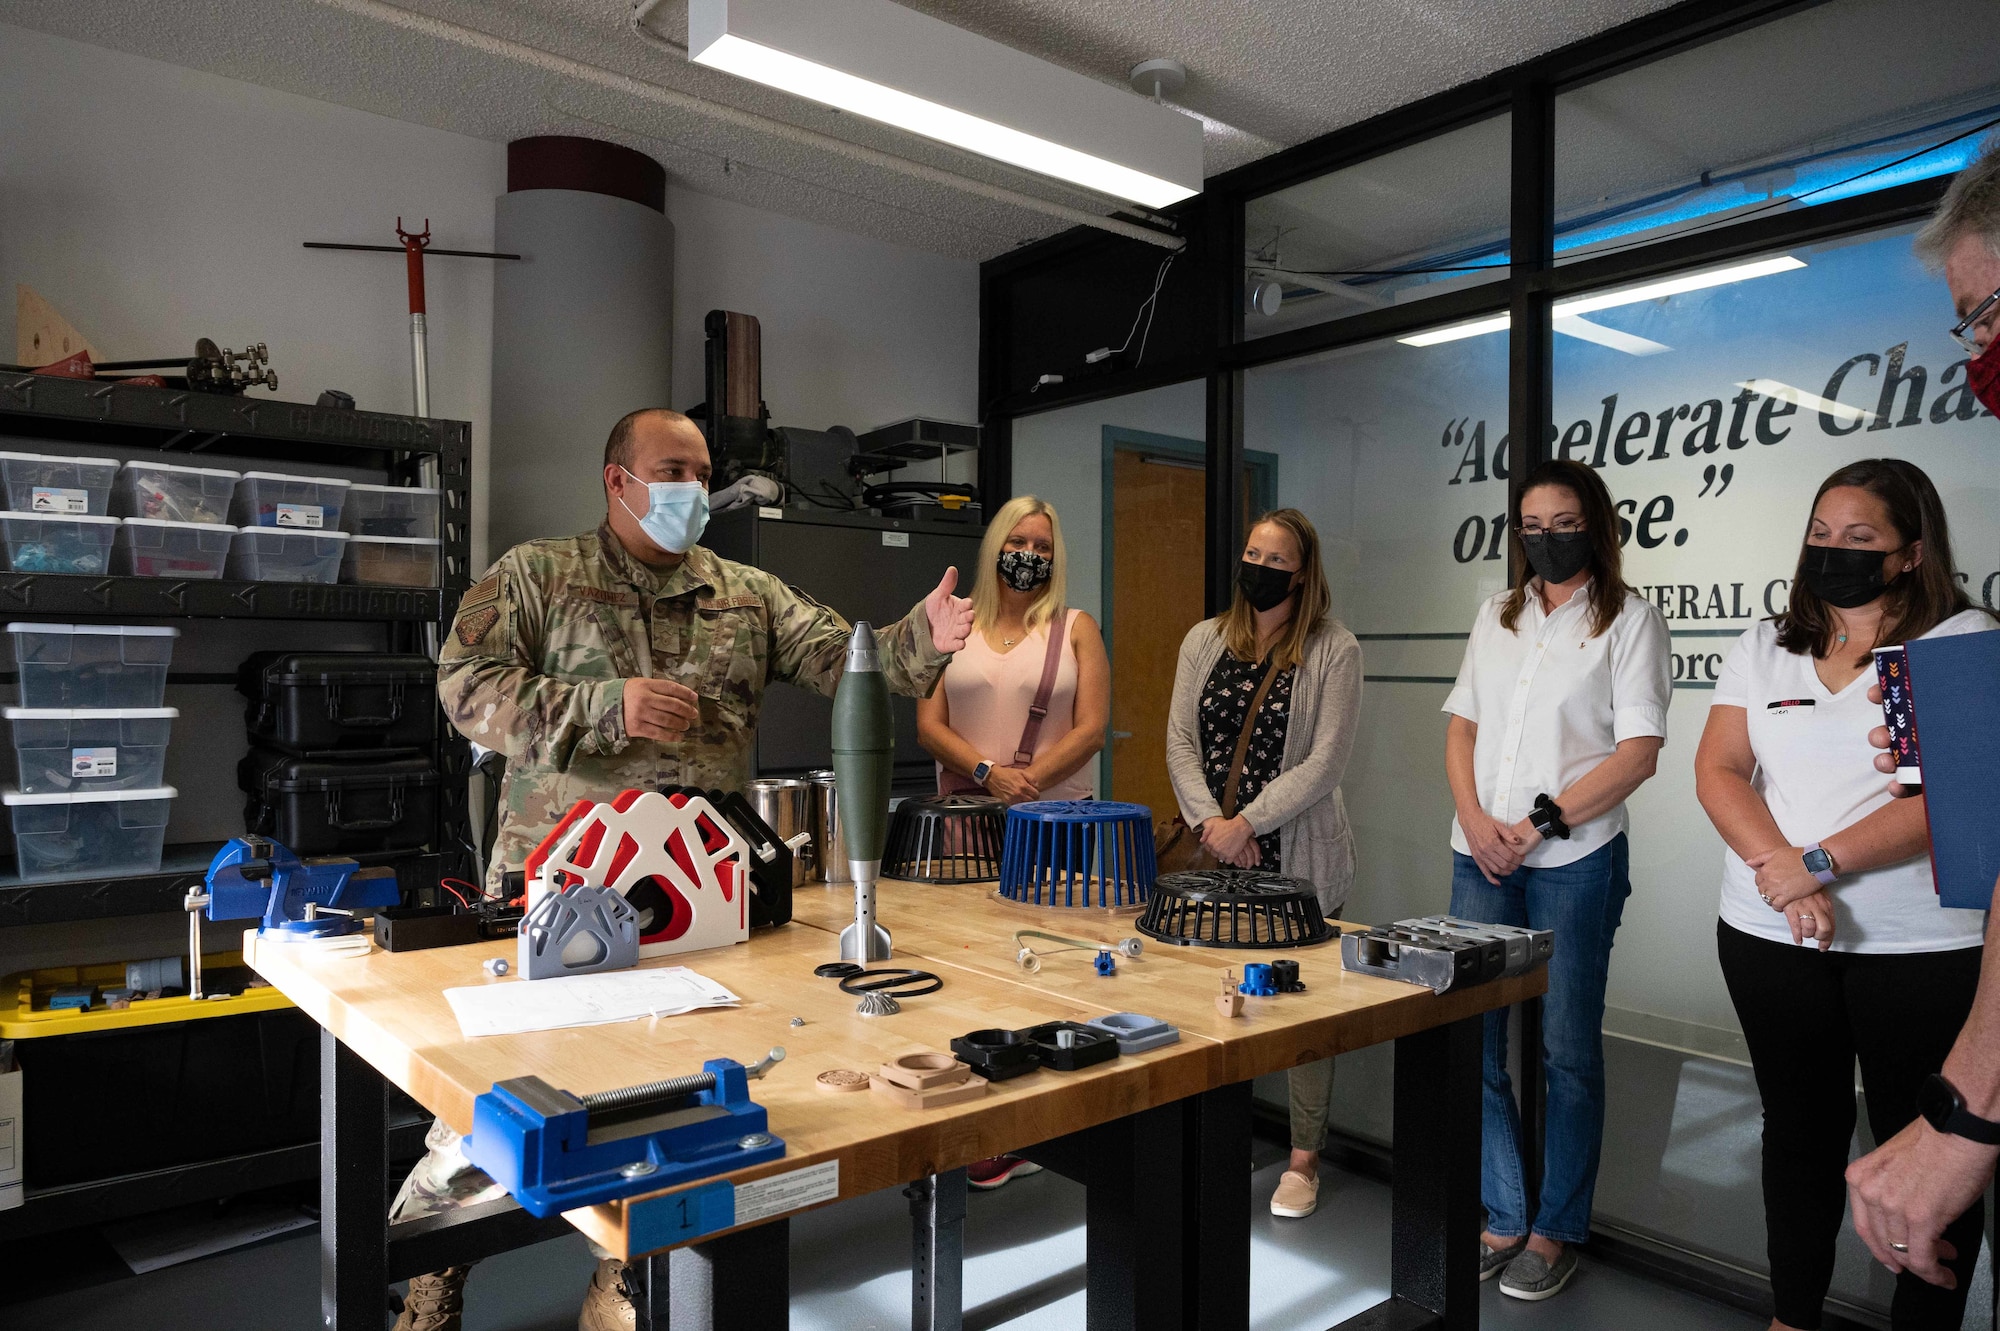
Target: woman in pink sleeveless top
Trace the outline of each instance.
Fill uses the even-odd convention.
[[[1089,614],[1065,607],[1065,552],[1055,509],[1034,496],[1021,496],[1003,505],[985,532],[973,595],[975,630],[951,662],[933,696],[918,701],[919,741],[938,761],[941,792],[984,790],[1010,804],[1033,800],[1090,798],[1094,789],[1094,758],[1102,747],[1109,718],[1109,665],[1099,628]],[[1062,635],[1054,684],[1026,763],[1017,759],[1048,659],[1051,633],[1059,628]]]

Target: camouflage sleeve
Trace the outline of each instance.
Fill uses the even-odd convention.
[[[450,722],[471,741],[504,754],[508,760],[563,771],[577,755],[614,755],[626,746],[620,678],[572,682],[538,673],[543,605],[539,588],[504,559],[464,595],[439,654],[438,695]]]
[[[765,593],[771,616],[770,679],[788,682],[825,696],[832,696],[842,672],[851,625],[840,615],[794,587],[774,579]],[[890,691],[911,696],[924,696],[934,686],[951,657],[934,649],[924,608],[920,601],[901,621],[878,629],[877,642]]]

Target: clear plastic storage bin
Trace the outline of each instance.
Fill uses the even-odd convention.
[[[160,868],[165,831],[176,789],[168,785],[133,790],[30,794],[8,787],[0,796],[9,813],[16,846],[19,876],[23,881],[121,876],[155,872]]]
[[[162,784],[166,751],[177,709],[168,707],[121,709],[42,709],[8,707],[1,712],[10,724],[18,760],[19,790],[25,794],[154,788]]]
[[[0,512],[0,541],[5,543],[8,567],[14,572],[101,575],[107,571],[111,547],[121,522],[117,518],[85,515],[62,516],[21,511]]]
[[[348,488],[342,526],[352,534],[388,537],[434,538],[439,537],[441,490],[437,488],[404,487],[355,483]]]
[[[340,578],[343,583],[427,588],[438,586],[441,542],[438,538],[353,535],[343,556]]]
[[[4,482],[8,509],[20,512],[107,516],[109,495],[119,467],[118,459],[89,457],[79,458],[21,452],[0,452],[0,482]]]
[[[146,708],[162,706],[167,675],[178,627],[160,626],[79,625],[14,621],[6,626],[20,680],[21,706],[36,708]]]
[[[292,531],[263,526],[240,526],[235,533],[226,569],[229,578],[263,581],[331,584],[336,581],[349,534],[337,531]]]
[[[240,475],[237,471],[149,461],[125,463],[118,473],[114,500],[118,516],[227,526],[232,499]]]
[[[219,579],[222,575],[235,533],[231,527],[203,522],[184,522],[145,518],[125,518],[119,527],[112,557],[112,572],[124,575],[186,579]]]
[[[349,481],[336,478],[315,477],[253,471],[244,473],[236,485],[230,511],[230,522],[241,527],[271,527],[330,532],[339,529]]]

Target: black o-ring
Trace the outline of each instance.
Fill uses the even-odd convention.
[[[885,997],[902,998],[925,995],[938,991],[942,986],[941,977],[927,971],[903,969],[881,969],[877,970],[864,970],[840,980],[841,991],[851,994],[881,992]],[[906,989],[891,989],[892,985],[915,984],[928,980],[928,985]],[[871,983],[858,983],[877,976]]]
[[[823,978],[844,978],[862,973],[864,967],[852,962],[839,961],[821,964],[815,967],[814,972],[815,976]]]

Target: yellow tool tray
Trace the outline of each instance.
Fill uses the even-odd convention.
[[[49,996],[59,987],[89,985],[102,989],[123,987],[125,972],[122,962],[78,967],[55,967],[17,973],[0,980],[0,1038],[17,1039],[120,1029],[287,1008],[294,1005],[276,989],[261,984],[235,996],[218,996],[195,1000],[185,996],[134,1000],[127,1007],[113,1008],[100,1001],[87,1009],[48,1009]],[[243,965],[240,951],[204,955],[203,970]]]

